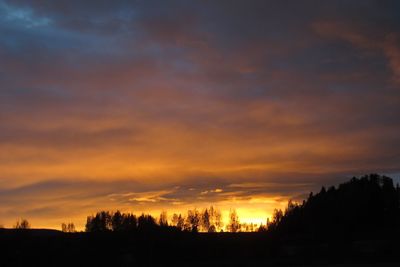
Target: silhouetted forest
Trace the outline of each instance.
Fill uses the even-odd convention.
[[[299,204],[289,200],[286,210],[276,210],[272,219],[257,232],[238,232],[243,228],[235,211],[231,210],[229,223],[224,227],[231,233],[221,232],[220,211],[213,207],[202,210],[189,210],[186,215],[174,214],[169,222],[167,218],[167,212],[163,212],[157,219],[145,214],[138,216],[128,213],[102,211],[87,218],[86,232],[76,232],[73,223],[63,224],[62,231],[30,229],[28,220],[19,221],[14,229],[0,229],[0,245],[3,249],[0,266],[197,266],[276,266],[345,264],[350,267],[354,264],[369,264],[366,266],[398,266],[400,260],[398,256],[400,235],[400,189],[389,177],[373,174],[353,179],[336,187],[322,188],[317,194],[310,193],[308,198]]]
[[[143,214],[138,217],[134,214],[130,213],[122,213],[119,211],[114,212],[106,211],[102,211],[93,216],[88,216],[85,230],[88,232],[100,232],[113,231],[117,232],[124,231],[128,232],[145,231],[145,232],[162,230],[194,232],[212,232],[223,231],[223,226],[221,212],[222,211],[212,206],[199,212],[198,209],[188,210],[186,216],[181,214],[173,214],[171,222],[168,221],[167,211],[163,211],[157,219],[147,214]],[[232,232],[236,232],[240,227],[237,215],[235,210],[231,210],[230,215],[231,219],[227,228],[232,230]]]
[[[337,187],[332,186],[327,189],[323,186],[318,194],[310,193],[309,197],[300,204],[289,201],[287,208],[283,213],[281,210],[275,210],[272,221],[267,224],[268,232],[282,236],[308,236],[321,239],[347,239],[363,237],[367,236],[371,237],[375,236],[379,237],[384,233],[388,234],[394,231],[398,231],[400,227],[400,190],[399,185],[394,186],[392,178],[376,174],[372,174],[358,178],[354,177],[348,182],[341,184]]]

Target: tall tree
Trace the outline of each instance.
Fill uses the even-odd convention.
[[[134,214],[128,213],[127,214],[123,214],[122,219],[122,223],[121,227],[123,231],[135,231],[137,228],[138,222],[137,218]]]
[[[197,209],[193,209],[195,210],[188,210],[188,214],[186,218],[186,220],[185,229],[193,232],[197,232],[199,231],[200,219],[200,215]]]
[[[175,227],[179,230],[184,230],[185,224],[185,218],[180,214],[174,213],[172,217],[171,224],[171,225]]]
[[[230,219],[228,226],[227,225],[227,230],[234,233],[239,231],[241,226],[240,225],[239,218],[235,209],[231,209],[230,212],[229,217],[229,221]]]
[[[158,226],[157,227],[156,221],[151,215],[147,215],[143,214],[138,218],[138,228],[140,231],[144,231],[147,232],[155,230]]]
[[[202,231],[209,232],[210,230],[210,215],[207,208],[201,213],[201,227]]]
[[[162,211],[159,218],[159,225],[163,227],[169,226],[168,225],[168,218],[167,213],[166,211]]]
[[[221,211],[215,207],[211,206],[210,206],[209,210],[208,210],[210,218],[210,232],[220,231],[221,230],[223,226],[222,219]]]
[[[122,225],[123,220],[123,216],[119,210],[117,210],[112,216],[111,222],[112,224],[112,230],[115,231],[119,231],[123,230]]]

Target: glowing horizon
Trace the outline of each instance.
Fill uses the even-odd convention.
[[[101,210],[117,210],[158,215],[163,210],[184,213],[189,209],[218,206],[225,214],[234,207],[243,221],[265,222],[275,208],[283,208],[289,199],[301,200],[324,185],[335,185],[351,177],[373,172],[397,176],[400,172],[400,22],[397,12],[400,5],[393,2],[352,3],[308,1],[283,4],[277,1],[220,1],[216,3],[200,1],[119,1],[113,2],[83,1],[16,1],[0,0],[0,224],[10,228],[20,218],[27,218],[35,228],[45,227],[59,229],[62,222],[72,222],[82,230],[87,216]]]

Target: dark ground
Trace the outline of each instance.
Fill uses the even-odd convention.
[[[53,230],[22,230],[0,229],[1,266],[128,266],[296,266],[400,266],[399,240],[397,234],[386,236],[384,240],[361,238],[351,241],[319,242],[315,240],[301,238],[281,240],[264,233],[237,233],[197,234],[181,232],[177,233],[166,232],[162,233],[80,233],[68,234]]]

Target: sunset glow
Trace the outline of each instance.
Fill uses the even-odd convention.
[[[264,224],[275,208],[284,208],[289,199],[301,200],[324,184],[337,184],[354,175],[378,172],[400,177],[400,17],[397,10],[377,1],[367,1],[357,5],[335,1],[292,1],[288,7],[279,1],[17,1],[0,0],[0,224],[11,228],[18,218],[28,218],[33,227],[59,229],[62,222],[74,222],[78,230],[83,230],[87,216],[101,210],[119,210],[136,214],[149,213],[157,217],[165,209],[169,216],[196,208],[201,210],[212,205],[220,208],[226,221],[230,209],[236,209],[242,222]]]

